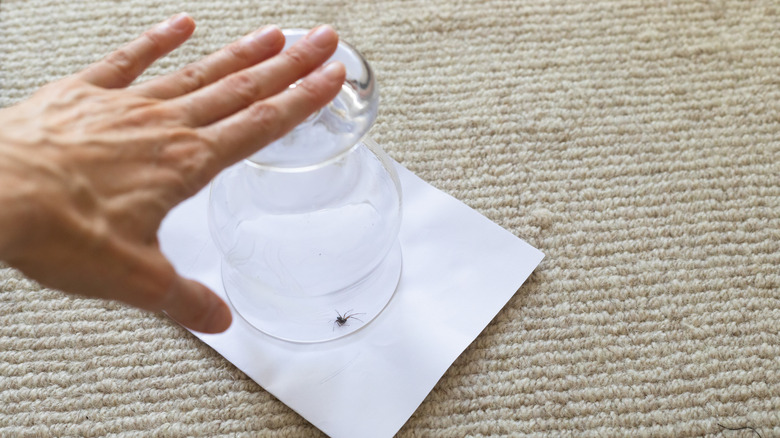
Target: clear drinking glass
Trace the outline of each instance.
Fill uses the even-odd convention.
[[[371,67],[356,49],[341,41],[333,58],[345,64],[348,75],[340,93],[332,102],[284,137],[269,145],[254,155],[224,171],[212,182],[209,207],[209,223],[212,237],[222,254],[222,274],[225,291],[235,311],[258,330],[275,337],[293,342],[320,342],[342,337],[365,326],[383,310],[393,295],[400,278],[402,259],[398,236],[402,212],[400,184],[392,162],[381,148],[366,136],[377,115],[378,96]],[[305,35],[306,30],[284,30],[288,46]]]

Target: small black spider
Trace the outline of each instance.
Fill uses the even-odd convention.
[[[347,325],[349,319],[353,319],[358,321],[363,322],[363,321],[354,315],[361,315],[365,313],[349,313],[353,311],[351,309],[343,314],[336,311],[337,317],[333,323],[335,328],[337,326],[341,327]]]

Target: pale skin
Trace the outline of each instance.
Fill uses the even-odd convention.
[[[336,49],[338,37],[331,27],[321,25],[283,54],[284,37],[278,27],[264,27],[213,54],[174,73],[131,85],[152,62],[184,43],[196,26],[190,17],[181,13],[147,31],[139,38],[81,72],[44,87],[27,100],[0,112],[0,259],[44,285],[75,294],[112,299],[155,312],[163,312],[192,330],[211,333],[224,331],[232,324],[229,308],[216,294],[198,282],[181,277],[160,251],[157,239],[158,227],[169,210],[204,187],[222,169],[246,157],[281,136],[336,96],[346,75],[340,63],[323,64]],[[303,81],[295,88],[287,87],[303,77]]]

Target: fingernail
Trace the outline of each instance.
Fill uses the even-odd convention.
[[[185,31],[189,29],[190,25],[191,19],[187,13],[180,13],[168,19],[164,24],[173,29],[177,31]]]
[[[337,80],[341,79],[344,75],[345,67],[342,63],[337,61],[334,61],[327,64],[323,67],[321,71],[324,76],[328,78],[333,80]]]
[[[333,28],[328,25],[323,25],[314,29],[307,34],[306,38],[319,47],[326,47],[338,38]]]
[[[281,34],[279,27],[275,25],[270,25],[262,28],[248,35],[241,40],[244,43],[256,42],[269,43],[276,39],[278,39]],[[271,35],[274,39],[270,39]]]

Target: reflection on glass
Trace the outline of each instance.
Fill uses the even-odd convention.
[[[401,252],[397,237],[401,219],[401,198],[400,185],[392,163],[382,149],[365,135],[376,118],[378,95],[370,67],[355,49],[342,41],[333,58],[344,63],[347,68],[347,79],[336,99],[286,136],[220,174],[211,185],[209,220],[212,236],[222,254],[222,273],[225,290],[234,309],[254,327],[271,336],[295,342],[320,342],[345,336],[371,322],[389,302],[399,281],[401,268]],[[306,33],[301,30],[285,30],[288,46]]]

